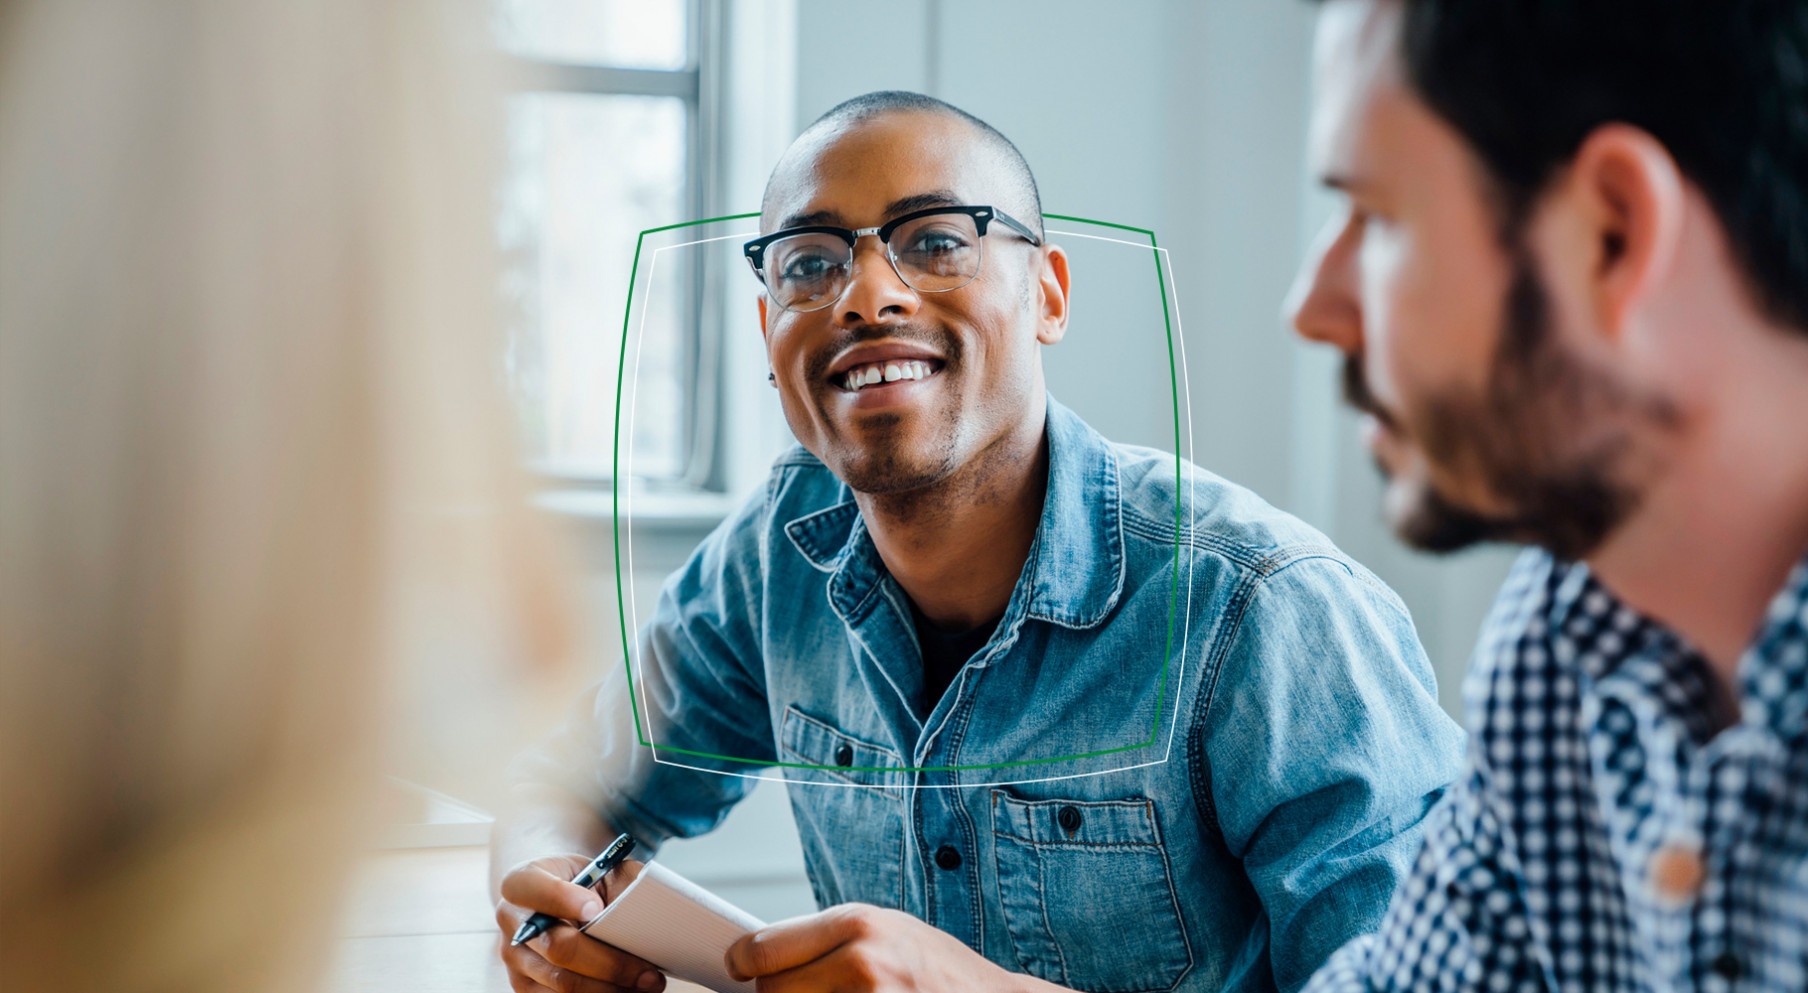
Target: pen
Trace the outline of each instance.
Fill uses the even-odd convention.
[[[626,833],[619,836],[572,880],[573,884],[589,889],[602,881],[609,871],[618,866],[634,850],[636,842]],[[559,923],[559,919],[541,912],[536,912],[520,926],[511,941],[511,946],[518,946],[530,940]]]

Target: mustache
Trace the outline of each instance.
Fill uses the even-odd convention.
[[[1395,417],[1380,404],[1367,383],[1362,364],[1362,354],[1344,355],[1341,378],[1343,399],[1352,408],[1375,418],[1391,430],[1398,431],[1399,425]]]
[[[922,345],[943,356],[946,365],[953,366],[958,362],[961,351],[960,341],[957,337],[943,329],[921,324],[903,323],[883,325],[860,325],[847,330],[811,354],[805,365],[807,382],[819,382],[825,379],[836,358],[852,347],[871,341],[885,340],[909,342]]]

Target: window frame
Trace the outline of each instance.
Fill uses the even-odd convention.
[[[540,93],[609,96],[677,97],[683,104],[686,124],[685,171],[682,200],[693,216],[672,222],[715,216],[723,200],[722,151],[725,147],[722,102],[726,54],[723,0],[690,0],[686,5],[687,61],[680,69],[657,69],[574,63],[504,53],[511,70],[511,95]],[[682,277],[690,285],[679,327],[690,329],[680,344],[678,386],[681,393],[677,473],[622,481],[658,493],[697,494],[722,493],[728,484],[721,455],[725,416],[721,387],[724,322],[714,278],[694,266]],[[609,490],[615,483],[610,473],[541,459],[528,467],[548,490]]]

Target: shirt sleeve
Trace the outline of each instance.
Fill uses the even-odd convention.
[[[1478,772],[1466,777],[1428,820],[1424,843],[1408,878],[1396,893],[1379,930],[1346,943],[1311,979],[1306,993],[1368,993],[1374,991],[1441,993],[1481,993],[1485,991],[1541,991],[1547,989],[1544,971],[1533,952],[1526,908],[1501,841],[1501,821],[1489,808],[1484,776]]]
[[[637,647],[624,664],[577,699],[567,720],[512,763],[510,782],[553,785],[570,793],[595,810],[607,823],[651,849],[671,837],[692,837],[709,831],[755,786],[760,769],[776,760],[758,636],[761,598],[763,500],[757,498],[713,532],[678,572],[665,581],[652,618],[638,634]]]
[[[1507,800],[1493,784],[1489,686],[1514,681],[1515,641],[1530,619],[1526,612],[1538,602],[1535,591],[1563,580],[1548,554],[1529,549],[1516,563],[1482,629],[1465,692],[1466,711],[1475,733],[1469,738],[1465,773],[1427,821],[1424,839],[1409,876],[1395,894],[1378,929],[1344,944],[1312,978],[1307,993],[1354,993],[1372,991],[1443,993],[1534,993],[1557,988],[1551,963],[1537,940],[1523,887],[1524,869],[1509,838]]]
[[[1377,579],[1341,558],[1310,555],[1260,579],[1242,602],[1198,732],[1207,774],[1202,806],[1231,854],[1239,859],[1268,919],[1266,955],[1244,957],[1245,969],[1270,969],[1280,991],[1297,991],[1338,946],[1379,926],[1391,896],[1410,868],[1428,815],[1460,772],[1464,735],[1438,704],[1433,675],[1403,603]]]

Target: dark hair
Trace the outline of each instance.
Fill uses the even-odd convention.
[[[1013,214],[1024,214],[1016,218],[1042,236],[1043,232],[1039,190],[1027,161],[1014,143],[985,121],[943,100],[916,92],[890,90],[870,92],[844,101],[818,117],[805,131],[821,126],[860,122],[892,112],[921,112],[954,117],[970,125],[1000,152],[1012,174],[1009,178],[1021,203],[1011,205]]]
[[[1661,142],[1715,210],[1758,304],[1773,319],[1808,331],[1808,0],[1405,0],[1401,40],[1407,78],[1420,97],[1467,140],[1490,173],[1498,197],[1503,236],[1516,237],[1535,201],[1558,169],[1572,160],[1583,140],[1599,125],[1618,121],[1641,128]]]

